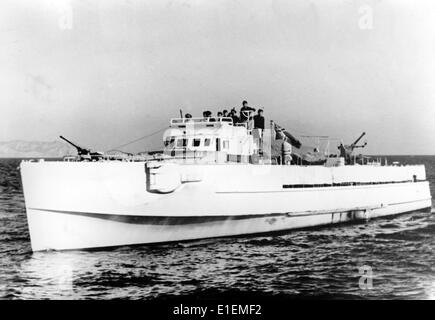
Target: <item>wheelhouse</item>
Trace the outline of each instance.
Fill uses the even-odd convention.
[[[253,137],[252,130],[249,130],[247,124],[242,124],[234,125],[231,118],[223,117],[221,118],[181,118],[171,119],[170,124],[170,128],[166,130],[163,137],[164,143],[164,153],[172,158],[177,159],[189,160],[218,163],[227,162],[248,162],[250,157],[258,151],[258,144]]]

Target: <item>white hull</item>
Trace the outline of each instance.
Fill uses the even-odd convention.
[[[188,240],[270,232],[317,226],[387,216],[431,207],[431,197],[423,166],[391,167],[349,166],[338,168],[282,166],[222,165],[181,165],[170,170],[180,172],[185,182],[171,192],[165,194],[149,191],[150,177],[146,172],[144,163],[109,162],[103,163],[74,163],[52,162],[39,163],[23,162],[21,168],[31,242],[33,251],[52,249],[56,250],[103,247]],[[349,181],[358,181],[358,185],[344,185]],[[284,185],[296,186],[285,189]],[[166,176],[162,181],[169,181]]]

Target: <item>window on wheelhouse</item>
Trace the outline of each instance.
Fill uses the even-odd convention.
[[[199,147],[200,145],[201,139],[197,138],[196,138],[194,139],[193,140],[193,147]]]
[[[177,144],[175,145],[179,148],[186,147],[188,142],[188,139],[182,138],[184,139],[177,139]]]
[[[220,138],[216,138],[216,151],[221,151],[221,140]]]
[[[206,147],[210,146],[211,139],[209,138],[205,138],[204,142],[204,146]]]
[[[167,137],[164,143],[164,146],[167,147],[173,145],[175,141],[175,137],[171,136],[172,137]]]
[[[228,140],[224,140],[223,143],[223,149],[229,149],[229,141]]]

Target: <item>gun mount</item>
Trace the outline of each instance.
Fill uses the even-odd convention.
[[[76,148],[80,161],[98,161],[102,159],[104,155],[103,153],[99,152],[94,152],[89,149],[83,148],[73,143],[61,135],[60,138]]]
[[[364,137],[366,133],[364,132],[350,145],[343,145],[342,143],[337,147],[340,151],[340,157],[344,158],[346,164],[350,164],[352,161],[352,157],[353,151],[357,148],[364,148],[367,144],[367,142],[365,142],[361,145],[357,145],[358,142]]]
[[[275,131],[277,139],[281,139],[286,141],[292,145],[293,146],[299,149],[302,145],[302,143],[282,127],[275,123],[274,126]]]

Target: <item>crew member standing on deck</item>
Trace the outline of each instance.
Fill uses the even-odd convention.
[[[256,116],[255,114],[254,118],[253,116],[254,122],[254,129],[259,129],[264,130],[265,126],[265,120],[263,116],[263,110],[261,109],[259,109]]]
[[[205,111],[203,111],[203,117],[206,118],[210,118],[212,116],[212,112],[207,110]]]
[[[231,117],[233,121],[233,123],[234,125],[238,123],[239,123],[239,118],[237,117],[237,113],[235,109],[234,108],[232,109],[231,110],[229,114],[229,117]]]
[[[240,110],[240,122],[244,122],[248,121],[248,117],[249,113],[255,111],[256,109],[248,106],[248,102],[247,101],[243,101],[242,103],[242,107]]]
[[[254,122],[254,131],[256,131],[256,134],[259,140],[260,152],[261,154],[263,151],[263,131],[265,127],[265,120],[263,116],[263,110],[261,109],[260,108],[257,112],[257,116],[256,114],[253,118]]]

